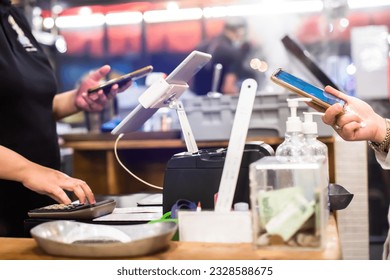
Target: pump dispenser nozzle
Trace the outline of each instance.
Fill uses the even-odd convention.
[[[288,106],[291,111],[291,115],[287,119],[286,124],[286,128],[285,139],[277,148],[275,154],[277,156],[283,156],[287,157],[289,161],[301,161],[303,156],[305,155],[305,151],[304,140],[302,130],[302,123],[301,118],[297,116],[297,112],[298,106],[300,101],[306,102],[310,102],[312,100],[309,98],[294,98],[292,99],[287,99]]]
[[[304,116],[304,121],[302,125],[302,132],[305,134],[318,134],[318,127],[317,123],[313,121],[313,115],[317,115],[322,116],[324,115],[324,113],[318,112],[303,112]]]
[[[287,99],[288,106],[290,109],[290,114],[292,114],[288,118],[286,122],[286,132],[298,132],[302,131],[302,123],[301,119],[297,116],[297,109],[300,101],[305,102],[310,102],[312,98],[294,98],[292,99]]]

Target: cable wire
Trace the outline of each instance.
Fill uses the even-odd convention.
[[[124,133],[120,133],[122,134],[119,134],[115,142],[114,148],[114,152],[117,160],[123,169],[136,179],[142,183],[150,187],[157,189],[163,189],[163,187],[157,186],[148,182],[147,182],[136,175],[132,172],[123,164],[118,155],[117,150],[117,146],[119,142],[119,141],[124,135]]]

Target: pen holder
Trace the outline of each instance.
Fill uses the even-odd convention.
[[[179,241],[198,242],[225,243],[252,243],[252,238],[253,236],[252,229],[251,211],[231,211],[227,212],[205,211],[196,212],[192,211],[178,211]]]
[[[250,193],[253,222],[253,239],[255,247],[275,247],[275,246],[301,249],[305,248],[312,249],[322,249],[325,242],[325,229],[328,217],[328,182],[325,170],[325,158],[315,159],[305,162],[288,160],[288,157],[265,157],[250,165]]]

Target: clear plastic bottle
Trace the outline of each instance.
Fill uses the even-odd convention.
[[[305,148],[308,158],[315,160],[324,160],[324,164],[326,169],[327,176],[329,172],[328,154],[328,150],[327,145],[322,142],[318,140],[318,127],[317,123],[313,121],[313,115],[318,115],[322,117],[323,113],[317,112],[304,112],[304,121],[302,125],[302,131],[304,136],[305,142]]]
[[[304,112],[304,121],[302,125],[302,132],[303,132],[306,143],[306,148],[307,148],[310,155],[317,156],[323,156],[328,157],[328,149],[326,145],[322,142],[318,140],[318,127],[317,123],[313,121],[313,115],[318,115],[322,116],[323,114],[324,113],[316,112]]]
[[[275,152],[275,155],[281,157],[288,157],[290,161],[301,161],[303,156],[307,154],[305,147],[305,142],[304,137],[302,131],[302,123],[301,119],[297,115],[297,109],[300,101],[308,102],[312,100],[309,98],[296,98],[292,99],[286,99],[291,112],[291,116],[287,118],[286,125],[286,129],[285,138],[283,142],[278,146]]]
[[[325,185],[324,189],[327,189],[327,192],[321,192],[324,194],[323,201],[323,205],[327,204],[329,210],[329,202],[328,198],[329,188],[329,166],[328,149],[326,145],[322,142],[318,140],[318,127],[317,123],[313,121],[313,116],[317,115],[321,116],[325,114],[318,112],[304,112],[304,121],[302,125],[302,131],[304,135],[306,146],[307,155],[306,160],[317,163],[322,164],[322,172],[325,179]],[[327,216],[329,212],[323,211],[323,215]],[[316,207],[316,212],[320,211],[318,207]]]

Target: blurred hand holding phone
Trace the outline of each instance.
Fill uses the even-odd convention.
[[[271,80],[277,84],[295,93],[304,97],[308,97],[312,99],[313,107],[320,111],[324,111],[332,105],[338,103],[344,106],[345,105],[345,101],[334,96],[324,91],[324,90],[306,82],[303,80],[279,68],[271,75]]]
[[[141,78],[145,76],[153,70],[153,66],[149,65],[119,77],[114,79],[112,79],[96,87],[88,89],[88,94],[96,93],[100,91],[101,90],[107,95],[111,91],[112,85],[113,87],[116,83],[120,89],[128,83],[137,79]]]

